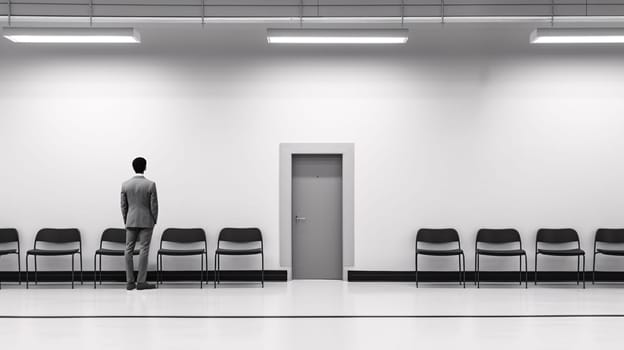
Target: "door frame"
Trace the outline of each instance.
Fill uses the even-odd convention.
[[[342,155],[342,261],[343,267],[342,280],[346,281],[348,276],[348,268],[354,266],[354,143],[281,143],[279,149],[279,217],[280,265],[288,271],[288,281],[292,280],[292,161],[293,155],[317,154],[338,155]]]

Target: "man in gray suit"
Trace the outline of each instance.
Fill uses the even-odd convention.
[[[129,180],[123,183],[121,191],[121,209],[126,229],[126,244],[125,255],[127,278],[127,290],[131,290],[136,289],[140,290],[149,289],[154,289],[155,285],[146,283],[149,250],[153,229],[157,221],[158,213],[158,203],[156,187],[155,183],[145,178],[143,174],[146,168],[147,163],[144,158],[138,157],[132,163],[136,175]],[[133,253],[135,249],[135,245],[138,240],[140,248],[138,277],[135,284],[134,274]]]

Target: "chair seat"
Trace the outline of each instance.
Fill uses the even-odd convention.
[[[448,256],[459,255],[463,253],[463,249],[450,249],[446,250],[428,249],[417,249],[417,253],[419,254],[435,256]]]
[[[17,249],[3,249],[5,250],[0,250],[0,255],[17,254]]]
[[[558,249],[560,250],[554,249],[538,249],[538,253],[546,255],[561,256],[574,256],[585,255],[585,252],[581,249]]]
[[[206,253],[205,249],[160,249],[157,254],[164,255],[178,256],[197,255],[201,255]]]
[[[525,250],[521,249],[509,249],[499,250],[481,249],[477,249],[477,253],[481,255],[498,256],[519,256],[524,255],[526,254]]]
[[[97,255],[116,256],[124,256],[125,254],[125,250],[121,249],[99,249],[94,253]],[[138,250],[134,250],[133,255],[137,255],[141,252]]]
[[[228,249],[220,248],[216,250],[216,254],[221,255],[247,255],[258,254],[262,253],[262,249],[260,248],[248,249]]]
[[[78,249],[32,249],[27,251],[28,256],[29,255],[39,255],[48,256],[69,255],[76,254],[80,252],[80,250]]]
[[[620,256],[624,256],[624,250],[620,250],[604,249],[597,249],[597,252],[602,254],[609,255]]]

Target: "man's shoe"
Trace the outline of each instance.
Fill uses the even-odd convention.
[[[133,282],[129,283],[127,283],[127,287],[126,288],[128,291],[133,290],[136,288],[136,284]]]
[[[155,289],[156,287],[156,285],[145,283],[138,283],[137,286],[137,290],[142,290]]]

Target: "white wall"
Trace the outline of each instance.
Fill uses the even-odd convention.
[[[519,229],[532,258],[535,233],[538,227],[573,227],[580,231],[584,248],[590,251],[597,227],[624,227],[624,137],[624,68],[621,49],[541,48],[527,45],[530,27],[516,26],[435,25],[414,28],[407,48],[334,48],[268,47],[263,38],[264,27],[210,27],[203,31],[194,27],[141,27],[144,43],[139,47],[36,47],[0,42],[0,226],[19,228],[24,247],[31,247],[35,232],[42,227],[79,227],[85,240],[85,268],[90,269],[92,256],[103,228],[120,226],[119,191],[121,182],[131,175],[130,159],[141,154],[149,160],[147,176],[158,183],[162,214],[153,242],[165,227],[205,227],[213,248],[218,230],[225,226],[259,226],[265,234],[267,269],[278,269],[278,145],[282,142],[355,142],[355,269],[404,270],[413,269],[413,240],[419,227],[455,227],[460,231],[471,268],[475,231],[481,227],[514,227]],[[546,261],[545,269],[563,269],[576,266]],[[423,269],[455,265],[436,262],[423,264]],[[3,257],[0,269],[12,269],[12,262]],[[515,269],[516,259],[507,264],[489,267]],[[242,269],[251,262],[223,262]],[[45,265],[63,269],[65,264],[48,261]],[[122,262],[108,263],[109,268],[122,269]],[[614,268],[622,263],[615,260],[603,265]],[[175,268],[195,268],[193,261]]]

